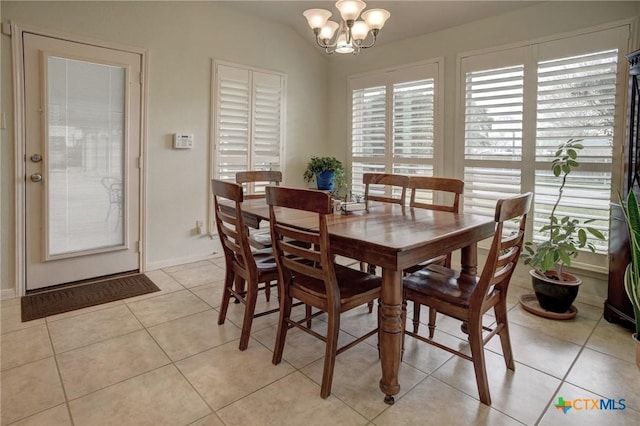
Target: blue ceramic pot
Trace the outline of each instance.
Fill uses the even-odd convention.
[[[316,181],[318,190],[326,190],[333,191],[335,184],[335,171],[331,170],[327,170],[316,174]]]

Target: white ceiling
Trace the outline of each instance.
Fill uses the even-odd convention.
[[[486,1],[482,0],[468,1],[451,0],[447,1],[387,1],[367,0],[367,9],[376,8],[386,9],[390,12],[391,16],[380,33],[377,44],[389,43],[464,24],[476,20],[496,15],[535,4],[540,1]],[[321,8],[329,10],[333,13],[332,20],[339,20],[339,11],[334,7],[335,1],[315,0],[291,1],[251,1],[238,0],[222,2],[250,13],[288,25],[311,43],[315,43],[313,34],[302,14],[306,9],[315,8]]]

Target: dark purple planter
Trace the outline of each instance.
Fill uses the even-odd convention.
[[[540,274],[534,270],[530,270],[534,292],[539,303],[542,308],[548,311],[556,313],[563,313],[568,312],[578,293],[579,287],[582,282],[579,278],[567,273],[563,273],[564,281],[559,281],[557,271],[549,271],[544,275]]]

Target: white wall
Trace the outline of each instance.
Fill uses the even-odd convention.
[[[53,30],[103,41],[136,46],[148,50],[150,67],[147,154],[146,254],[149,267],[179,263],[204,257],[213,253],[215,243],[211,239],[194,235],[195,220],[206,220],[209,185],[211,75],[211,60],[216,59],[287,73],[286,183],[303,186],[302,175],[310,154],[323,151],[326,144],[327,100],[327,58],[288,27],[248,15],[233,8],[211,2],[14,2],[3,0],[0,4],[2,21],[45,30]],[[2,188],[1,289],[13,289],[15,284],[14,228],[14,199],[15,180],[13,128],[1,129],[2,141],[0,149]],[[13,121],[10,38],[2,34],[2,112],[6,112],[8,124]],[[171,134],[182,131],[195,134],[195,147],[191,150],[172,150]]]

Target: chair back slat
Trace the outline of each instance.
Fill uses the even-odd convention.
[[[363,176],[363,183],[365,186],[365,192],[364,197],[367,210],[369,206],[369,201],[374,201],[397,204],[404,206],[406,203],[406,191],[409,185],[409,177],[404,175],[377,173],[365,173]],[[380,187],[382,187],[382,196],[380,193]]]
[[[227,265],[232,265],[236,273],[247,280],[252,279],[252,277],[257,280],[258,274],[257,266],[253,257],[249,243],[248,236],[248,229],[244,222],[242,214],[242,204],[244,197],[242,188],[239,184],[216,179],[212,179],[212,190],[214,197],[214,204],[215,220],[218,233],[225,256],[227,259]],[[227,200],[233,203],[235,216],[222,209],[222,200]]]
[[[268,185],[274,185],[278,186],[282,181],[282,172],[278,171],[244,171],[236,173],[236,183],[241,184],[245,190],[245,199],[255,199],[264,197],[264,188]]]
[[[471,311],[480,313],[484,311],[478,307],[485,301],[489,299],[495,291],[506,292],[512,275],[514,271],[522,248],[527,215],[531,205],[532,195],[530,192],[511,198],[498,200],[495,212],[496,229],[485,265],[470,300]],[[514,221],[518,221],[518,229],[514,231],[504,229],[505,222]],[[506,236],[505,232],[510,232]]]
[[[440,211],[459,213],[460,207],[460,197],[464,189],[464,183],[462,180],[442,177],[418,176],[413,175],[409,177],[409,188],[411,189],[410,202],[411,207]],[[441,193],[453,199],[450,204],[435,203],[436,197],[436,193]],[[430,192],[432,203],[427,203],[420,200],[419,195],[425,192]]]
[[[306,246],[299,244],[302,240],[296,239],[281,239],[281,245],[283,246],[283,250],[287,252],[291,256],[297,258],[303,258],[308,260],[312,262],[320,262],[321,258],[320,253],[316,250],[312,248],[317,246],[320,242],[307,242],[308,246]],[[284,227],[279,227],[279,230],[282,231]],[[291,235],[296,235],[292,233]]]

